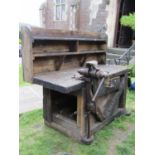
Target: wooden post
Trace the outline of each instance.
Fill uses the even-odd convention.
[[[126,98],[128,83],[128,72],[124,74],[121,78],[122,81],[124,77],[125,82],[124,85],[124,89],[122,95],[121,94],[120,101],[119,108],[125,108],[126,102]]]
[[[43,116],[46,121],[51,122],[52,120],[52,103],[51,90],[43,87]]]
[[[80,126],[80,133],[82,137],[84,135],[85,125],[85,119],[84,112],[85,114],[84,107],[84,98],[82,94],[84,93],[82,92],[80,92],[77,97],[77,124],[79,128]]]

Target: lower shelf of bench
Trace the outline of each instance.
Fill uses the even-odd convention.
[[[80,132],[80,128],[76,125],[76,122],[71,121],[63,117],[57,115],[53,115],[53,121],[49,122],[45,120],[44,121],[45,125],[47,125],[47,126],[59,131],[64,134],[80,142],[81,142],[82,139],[85,135],[86,137],[87,132],[84,132],[86,133],[82,135]],[[120,116],[121,115],[126,114],[126,110],[124,108],[120,108],[115,114],[107,119],[106,119],[102,122],[101,122],[94,124],[93,125],[91,128],[91,133],[93,134],[95,133],[106,126],[108,124],[116,118]]]

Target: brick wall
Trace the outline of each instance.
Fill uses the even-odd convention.
[[[80,14],[80,30],[88,31],[97,32],[101,31],[104,27],[105,30],[106,24],[107,13],[106,9],[107,1],[105,0],[97,0],[99,1],[93,0],[82,0],[81,3],[80,8],[81,6],[80,11],[81,9]]]
[[[54,20],[55,8],[55,0],[47,0],[46,13],[43,14],[46,15],[45,20],[45,27],[48,28],[59,29],[70,30],[74,30],[79,29],[77,30],[85,31],[98,32],[102,30],[102,32],[105,31],[106,26],[107,12],[106,8],[107,2],[107,0],[76,0],[78,1],[72,0],[66,0],[66,19],[63,21],[56,21]],[[78,5],[75,6],[77,7],[71,7],[73,3]]]
[[[73,2],[71,0],[67,0],[66,6],[65,19],[62,21],[56,21],[55,16],[55,0],[47,0],[46,14],[45,21],[46,19],[45,26],[46,28],[61,29],[67,30],[71,29],[71,25],[73,27],[75,27],[70,24],[74,23],[71,21],[74,19],[71,19],[71,9],[73,9],[69,6],[71,6],[71,2]]]

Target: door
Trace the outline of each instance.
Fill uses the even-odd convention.
[[[118,10],[117,22],[116,27],[115,38],[115,42],[114,46],[117,47],[127,48],[131,46],[132,45],[132,41],[134,38],[134,32],[131,28],[122,26],[120,23],[120,18],[124,15],[129,15],[129,13],[131,13],[135,12],[135,0],[121,0],[118,5],[119,5]]]

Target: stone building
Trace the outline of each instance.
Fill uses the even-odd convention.
[[[120,17],[123,15],[127,15],[131,12],[135,12],[134,11],[135,0],[46,0],[46,2],[42,4],[40,8],[40,12],[41,24],[42,27],[55,29],[74,30],[86,31],[97,32],[106,32],[108,35],[108,43],[109,47],[129,47],[131,44],[133,33],[129,28],[123,27],[120,24]]]

